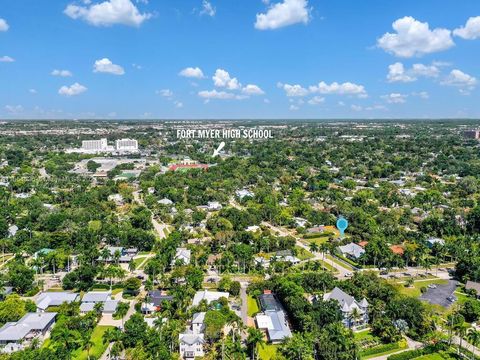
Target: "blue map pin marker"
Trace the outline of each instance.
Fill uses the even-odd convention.
[[[344,233],[348,226],[348,221],[343,217],[339,217],[336,223],[336,226],[340,232],[340,237],[342,238],[344,237]]]

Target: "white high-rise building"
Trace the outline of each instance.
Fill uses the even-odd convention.
[[[82,150],[91,151],[104,151],[108,150],[108,143],[106,138],[103,138],[99,140],[88,140],[82,141]]]
[[[138,144],[137,140],[133,139],[118,139],[120,140],[116,140],[116,150],[119,151],[138,151]]]

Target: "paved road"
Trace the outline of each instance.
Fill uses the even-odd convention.
[[[160,223],[154,218],[153,213],[151,219],[154,228],[161,239],[167,238],[166,231],[168,229],[168,225],[161,223]],[[139,190],[138,190],[132,193],[135,203],[136,202],[140,205],[145,206],[144,202],[140,194]]]
[[[323,261],[329,265],[333,266],[337,271],[338,272],[334,275],[339,278],[344,278],[348,276],[350,274],[352,274],[352,270],[346,268],[333,261],[328,261],[328,260],[325,254],[318,252],[314,252],[316,253],[311,253],[315,256],[314,257],[303,261],[301,262],[316,261]],[[307,251],[311,252],[308,246],[303,243],[298,239],[297,238],[296,245],[306,250]]]
[[[247,288],[248,284],[246,283],[241,283],[240,296],[242,304],[241,305],[241,317],[243,322],[245,326],[248,326],[248,309]]]

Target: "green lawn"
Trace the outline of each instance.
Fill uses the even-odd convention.
[[[123,292],[123,288],[117,288],[112,290],[112,295],[116,295],[117,294]]]
[[[317,237],[309,238],[305,238],[301,239],[301,242],[308,246],[312,243],[314,243],[318,246],[320,246],[322,244],[327,242],[328,241],[328,237],[323,236],[319,236]]]
[[[297,256],[301,261],[310,259],[314,258],[314,255],[312,253],[305,249],[299,246],[295,246],[295,248],[297,252]]]
[[[133,261],[135,265],[135,269],[138,269],[139,265],[148,257],[146,256],[140,256],[142,257],[137,257],[133,259]]]
[[[415,358],[415,360],[445,360],[445,358],[443,354],[437,353],[432,353],[434,354],[429,354],[425,355]],[[449,358],[448,356],[447,359]]]
[[[404,340],[402,340],[395,344],[394,348],[391,347],[391,344],[383,344],[376,347],[380,351],[374,354],[362,356],[361,351],[360,354],[360,358],[363,360],[374,358],[391,354],[398,352],[402,350],[407,349],[407,342]],[[382,351],[382,347],[383,348],[387,349],[384,351]]]
[[[354,334],[355,340],[359,341],[364,340],[373,340],[374,338],[369,329],[361,331],[358,332],[354,332]]]
[[[94,330],[91,336],[91,340],[95,345],[90,349],[90,356],[94,358],[99,358],[107,348],[108,344],[103,344],[103,335],[108,328],[113,328],[113,326],[97,326]],[[72,353],[72,358],[76,360],[87,360],[87,351],[78,349]]]
[[[253,317],[257,313],[260,311],[258,304],[258,303],[255,298],[251,297],[253,296],[248,295],[247,300],[247,310],[248,316]]]
[[[340,260],[335,257],[332,256],[328,254],[326,257],[326,258],[330,263],[333,259],[333,262],[342,267],[349,270],[353,271],[353,267],[349,264],[345,262],[340,261]]]
[[[258,358],[262,360],[270,360],[275,358],[277,351],[278,346],[277,345],[273,345],[265,344],[263,347],[259,346],[257,350],[258,352]]]
[[[147,260],[142,264],[139,264],[140,266],[139,265],[137,270],[143,270],[150,260],[151,261],[152,258],[150,258]],[[144,259],[146,258],[142,258],[142,262]]]

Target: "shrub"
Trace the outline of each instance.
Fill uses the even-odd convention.
[[[377,346],[361,351],[361,357],[364,357],[383,353],[402,348],[401,347],[401,343],[399,342],[394,342],[396,343],[384,344]]]
[[[429,345],[421,349],[414,350],[402,352],[402,353],[392,355],[387,358],[389,360],[410,360],[421,356],[430,354],[438,352],[444,350],[448,349],[448,345],[444,343],[438,343],[434,345]]]

